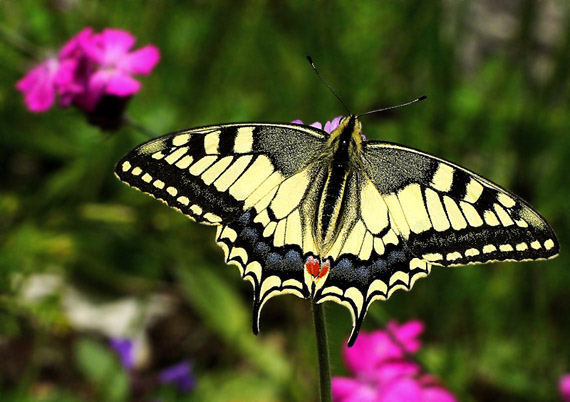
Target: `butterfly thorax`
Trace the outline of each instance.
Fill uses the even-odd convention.
[[[320,198],[314,230],[314,238],[320,255],[324,256],[331,247],[339,233],[339,228],[343,222],[343,212],[345,207],[346,185],[349,179],[354,173],[355,165],[360,159],[358,155],[362,150],[361,124],[355,116],[349,116],[340,121],[339,127],[332,131],[328,140],[327,159],[330,161],[326,167],[326,179],[320,193]]]

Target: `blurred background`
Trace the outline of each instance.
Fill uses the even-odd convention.
[[[412,106],[363,118],[364,135],[415,147],[463,165],[524,197],[546,218],[558,234],[563,254],[551,261],[494,264],[456,268],[436,268],[410,292],[397,291],[388,302],[374,302],[363,325],[365,330],[381,329],[390,320],[420,319],[427,324],[418,360],[462,401],[558,401],[557,382],[570,369],[570,270],[567,249],[570,233],[570,126],[569,122],[570,10],[566,1],[410,1],[406,2],[294,1],[91,2],[83,0],[0,1],[0,400],[5,401],[123,401],[134,400],[227,401],[313,401],[318,397],[318,377],[315,342],[309,302],[290,295],[272,299],[263,309],[260,336],[251,335],[251,285],[241,280],[236,268],[224,265],[222,251],[214,244],[214,228],[198,225],[153,199],[131,189],[114,178],[113,167],[122,155],[149,137],[130,124],[110,133],[90,125],[78,108],[53,108],[46,114],[30,114],[14,86],[28,70],[85,27],[125,29],[138,38],[137,47],[152,43],[160,49],[162,59],[150,76],[140,78],[144,88],[131,100],[127,111],[132,120],[157,135],[189,127],[237,121],[327,121],[345,112],[316,76],[304,58],[310,54],[323,75],[355,113],[402,103],[426,93],[428,100]],[[347,375],[340,353],[352,326],[349,313],[343,306],[326,303],[333,375]],[[185,391],[161,382],[159,372],[182,362],[191,366],[193,385]],[[130,341],[133,363],[131,375],[122,367],[109,341],[120,338]]]

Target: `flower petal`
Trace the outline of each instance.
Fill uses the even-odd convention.
[[[389,322],[386,329],[398,340],[408,353],[416,353],[421,347],[421,342],[418,338],[423,332],[425,327],[424,323],[418,320],[413,320],[401,325],[394,321]]]
[[[310,124],[310,126],[320,129],[322,129],[322,124],[320,122],[316,121],[317,122],[312,122],[314,123]]]
[[[430,387],[426,388],[423,388],[422,393],[422,397],[421,402],[457,402],[457,398],[453,394],[447,390],[443,388],[437,387]]]
[[[338,128],[340,121],[342,118],[342,116],[338,116],[331,121],[327,121],[325,124],[324,129],[326,132],[330,133],[337,128]]]
[[[53,104],[55,100],[55,76],[58,66],[56,59],[49,59],[33,69],[16,84],[16,88],[24,94],[24,101],[29,111],[39,113],[47,111]]]
[[[158,376],[160,383],[170,383],[176,385],[181,392],[187,392],[191,390],[195,385],[195,379],[191,371],[191,365],[189,361],[184,361],[180,363],[165,369],[160,372]]]
[[[132,95],[139,91],[141,87],[140,83],[129,75],[123,73],[117,72],[110,75],[105,91],[106,94],[114,95],[122,97]]]
[[[105,28],[101,34],[100,39],[100,46],[104,51],[103,64],[107,66],[112,65],[116,65],[128,52],[132,47],[136,41],[136,38],[132,35],[129,32],[117,29]]]
[[[377,401],[377,390],[375,386],[366,383],[359,380],[341,377],[333,377],[331,380],[332,398],[334,402],[373,402]]]
[[[58,56],[59,60],[72,57],[78,57],[79,53],[83,53],[82,43],[89,41],[93,35],[93,31],[91,27],[87,27],[81,31],[69,40],[60,50]]]
[[[561,378],[559,382],[559,390],[563,401],[566,402],[570,402],[570,374],[566,374],[561,377]]]
[[[381,388],[380,395],[376,402],[422,402],[422,390],[418,382],[411,378],[405,377],[397,380]]]
[[[136,74],[149,74],[156,65],[160,59],[160,53],[157,47],[152,45],[148,45],[140,49],[125,55],[119,64],[119,68],[128,72]]]
[[[132,340],[125,338],[111,338],[109,342],[111,347],[116,351],[124,368],[131,371],[134,366],[133,352],[134,344]]]

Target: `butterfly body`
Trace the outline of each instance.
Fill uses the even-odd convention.
[[[333,301],[348,307],[353,319],[353,330],[348,344],[353,343],[369,306],[374,300],[386,300],[397,289],[409,290],[417,279],[428,275],[433,265],[450,266],[510,260],[515,261],[551,258],[558,253],[558,242],[553,231],[539,214],[520,198],[465,168],[417,150],[388,142],[363,140],[361,122],[354,116],[348,116],[330,133],[310,126],[274,123],[241,123],[202,127],[165,135],[141,145],[130,152],[118,163],[115,172],[122,181],[162,201],[198,222],[217,226],[216,242],[224,250],[226,262],[237,266],[242,277],[252,283],[254,291],[253,328],[257,334],[261,307],[273,296],[290,293],[303,298],[312,297],[316,302]]]

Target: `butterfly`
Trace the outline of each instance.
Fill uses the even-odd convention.
[[[207,126],[176,132],[148,141],[129,152],[116,166],[115,173],[121,181],[154,197],[199,223],[217,226],[216,242],[223,249],[226,262],[237,266],[242,277],[253,285],[253,332],[258,334],[260,310],[271,297],[289,293],[318,302],[332,301],[347,307],[351,314],[353,326],[348,346],[355,341],[367,310],[374,300],[387,300],[397,289],[411,289],[416,280],[429,274],[432,266],[452,266],[500,261],[522,261],[553,258],[559,251],[559,243],[553,230],[531,206],[519,197],[471,171],[456,164],[412,148],[384,141],[367,141],[362,135],[362,124],[356,115],[343,117],[332,133],[308,125],[271,123],[241,123]]]

